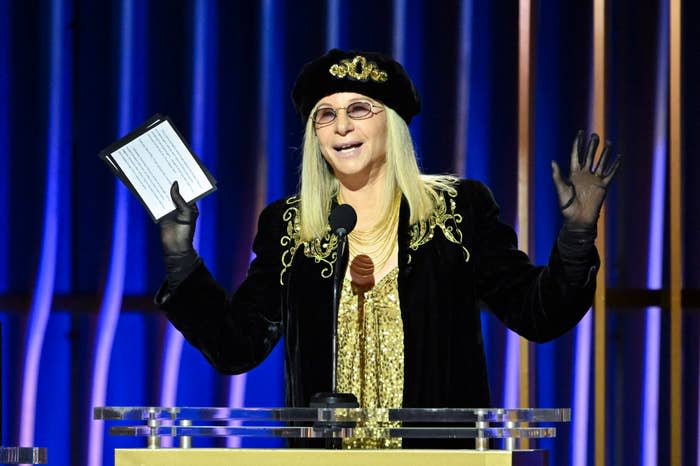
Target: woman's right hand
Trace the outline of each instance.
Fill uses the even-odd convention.
[[[196,220],[199,213],[196,204],[188,205],[179,192],[178,182],[176,180],[172,185],[170,191],[171,197],[176,207],[176,210],[167,215],[159,222],[160,228],[162,246],[166,257],[180,257],[188,255],[194,251],[193,242]]]

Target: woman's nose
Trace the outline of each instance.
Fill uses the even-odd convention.
[[[352,119],[348,117],[347,112],[345,108],[340,108],[342,109],[338,109],[336,116],[336,131],[340,134],[345,134],[355,128],[354,127]]]

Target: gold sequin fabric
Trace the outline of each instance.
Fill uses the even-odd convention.
[[[354,393],[362,408],[397,408],[402,406],[404,366],[403,326],[399,303],[398,286],[398,266],[385,276],[369,291],[359,291],[348,278],[344,281],[339,308],[338,323],[338,341],[337,384],[339,391]],[[398,423],[381,423],[377,420],[370,420],[358,424],[358,432],[363,432],[362,437],[344,439],[343,447],[351,449],[384,448],[401,448],[401,438],[376,438],[384,428],[399,427]]]

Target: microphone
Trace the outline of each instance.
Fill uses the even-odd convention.
[[[329,220],[331,230],[339,236],[347,236],[354,228],[357,221],[357,216],[353,207],[348,204],[343,204],[335,207],[330,213]]]
[[[357,217],[355,210],[349,204],[342,204],[333,208],[329,217],[329,222],[332,232],[337,236],[336,255],[333,277],[332,322],[331,326],[332,338],[331,357],[332,361],[331,376],[331,391],[318,393],[312,396],[309,407],[316,408],[356,408],[360,405],[353,393],[337,393],[337,377],[336,373],[337,357],[337,329],[338,311],[341,289],[341,278],[344,272],[343,267],[343,261],[348,234],[355,228]],[[314,424],[314,428],[329,432],[335,432],[344,427],[355,427],[353,422],[318,422]],[[342,445],[342,439],[336,438],[326,438],[326,448],[339,449]]]

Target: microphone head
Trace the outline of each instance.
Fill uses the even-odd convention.
[[[329,219],[330,226],[332,231],[339,235],[347,235],[353,230],[357,221],[356,211],[348,204],[342,204],[333,208],[330,214]]]

